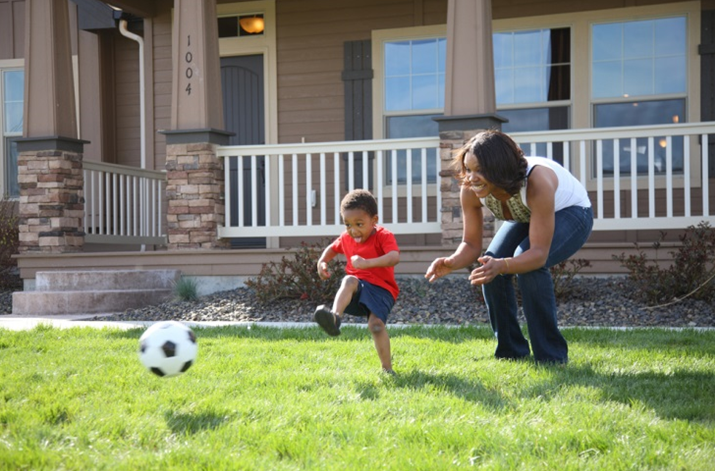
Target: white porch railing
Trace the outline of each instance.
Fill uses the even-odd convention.
[[[121,244],[166,244],[165,223],[166,208],[164,202],[166,183],[166,173],[159,171],[152,171],[112,164],[83,161],[85,210],[84,219],[85,242],[92,243]]]
[[[439,167],[439,140],[435,137],[417,139],[356,141],[319,143],[220,147],[216,153],[220,158],[224,158],[227,224],[219,229],[219,237],[322,236],[336,235],[343,229],[340,213],[340,201],[347,192],[355,188],[367,188],[376,196],[381,224],[396,234],[441,233],[440,212],[441,200],[436,177]]]
[[[713,190],[710,186],[713,175],[709,175],[709,163],[715,156],[710,156],[708,147],[715,133],[715,122],[701,123],[569,130],[534,133],[511,133],[527,155],[539,155],[557,159],[588,188],[594,209],[594,230],[682,229],[705,220],[715,226],[715,214],[711,209],[710,201]]]
[[[219,237],[332,236],[343,230],[339,212],[340,200],[347,191],[357,187],[369,188],[377,196],[381,223],[397,234],[440,233],[441,196],[435,176],[439,171],[439,139],[435,138],[359,141],[319,143],[220,147],[217,156],[224,158],[227,225],[219,229]],[[682,229],[705,220],[715,225],[712,182],[708,169],[710,158],[708,146],[715,134],[715,122],[702,123],[572,130],[511,134],[528,155],[541,155],[558,160],[588,188],[596,216],[594,230]]]

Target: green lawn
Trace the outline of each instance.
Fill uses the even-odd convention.
[[[495,341],[487,327],[390,329],[396,378],[382,374],[368,331],[346,326],[341,337],[331,339],[317,329],[233,328],[194,329],[199,339],[199,360],[184,376],[160,379],[145,370],[136,355],[141,330],[75,328],[64,330],[42,326],[30,331],[0,331],[0,469],[146,470],[327,469],[343,470],[372,469],[436,470],[451,468],[565,470],[715,470],[715,331],[634,330],[630,331],[567,329],[571,361],[566,367],[537,367],[531,361],[505,362],[492,359]]]

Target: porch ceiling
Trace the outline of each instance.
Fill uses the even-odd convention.
[[[133,15],[144,18],[151,18],[155,16],[156,12],[156,0],[101,0],[102,2],[113,6]]]

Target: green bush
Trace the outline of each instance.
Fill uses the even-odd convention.
[[[194,301],[198,299],[198,285],[195,279],[181,277],[178,281],[174,283],[173,290],[175,297],[180,300],[185,301]]]
[[[635,285],[635,297],[651,304],[664,303],[687,296],[706,301],[715,300],[715,230],[704,220],[697,226],[689,226],[680,238],[681,244],[677,251],[670,252],[675,262],[665,269],[661,268],[656,261],[651,261],[637,243],[637,254],[627,256],[623,253],[619,256],[612,256],[629,270],[629,280]],[[658,250],[666,234],[661,232],[660,240],[654,243],[653,247]]]
[[[15,290],[21,288],[21,281],[17,267],[17,260],[12,256],[18,253],[19,245],[19,220],[16,202],[5,197],[0,200],[0,289],[7,290]]]
[[[328,265],[328,270],[331,275],[329,279],[325,280],[320,279],[317,270],[317,263],[324,248],[333,240],[327,240],[323,242],[310,245],[303,242],[300,247],[289,255],[282,257],[280,263],[270,262],[263,264],[261,271],[257,277],[246,281],[246,285],[255,290],[257,296],[260,301],[265,302],[280,299],[297,299],[310,300],[317,303],[332,301],[345,275],[345,263],[335,258]]]

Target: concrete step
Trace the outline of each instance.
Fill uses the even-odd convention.
[[[134,309],[160,303],[171,299],[173,295],[172,289],[122,289],[124,290],[64,291],[39,291],[17,292],[13,293],[13,315],[45,315],[120,312],[128,309]]]
[[[72,270],[45,271],[36,273],[35,284],[35,291],[93,291],[116,290],[147,289],[158,289],[171,290],[175,282],[179,281],[181,274],[179,270],[160,269],[162,270],[86,270],[82,271]]]

